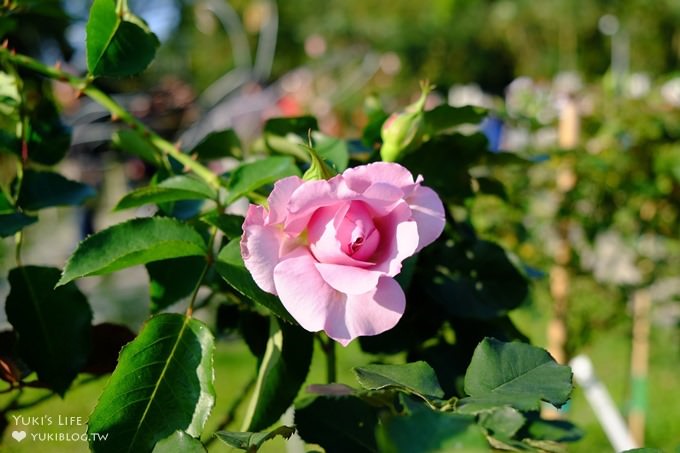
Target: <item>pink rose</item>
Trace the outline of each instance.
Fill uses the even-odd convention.
[[[328,336],[345,345],[358,336],[375,335],[392,328],[402,316],[405,308],[405,294],[393,277],[400,272],[402,261],[432,242],[441,234],[445,223],[443,205],[434,190],[421,186],[422,176],[415,180],[408,170],[395,163],[378,162],[349,169],[328,180],[304,181],[295,175],[278,181],[268,199],[269,209],[250,204],[243,227],[244,232],[240,245],[245,264],[257,284],[264,290],[278,296],[284,306],[303,328],[313,332],[324,330]]]

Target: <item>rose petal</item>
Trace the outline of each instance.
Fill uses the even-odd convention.
[[[345,346],[356,337],[360,336],[377,335],[394,327],[402,316],[405,309],[405,295],[398,283],[392,278],[383,277],[378,280],[377,288],[360,295],[349,295],[342,308],[339,303],[333,307],[324,329],[329,336]]]
[[[346,294],[355,295],[366,293],[376,287],[379,279],[383,274],[382,272],[363,269],[358,267],[325,263],[315,263],[316,268],[325,282],[335,289]]]
[[[381,235],[381,239],[380,250],[372,257],[376,264],[372,269],[383,272],[389,276],[393,276],[399,273],[401,269],[401,262],[415,253],[419,242],[417,222],[411,220],[412,212],[408,205],[403,201],[388,215],[375,220],[375,224]]]
[[[342,245],[337,237],[337,229],[350,207],[350,203],[346,202],[342,202],[343,204],[318,209],[311,218],[308,224],[308,239],[312,253],[319,262],[339,264],[366,268],[372,266],[374,263],[370,261],[362,261],[352,258],[343,252]]]
[[[330,312],[339,306],[343,306],[346,296],[334,290],[324,281],[315,266],[315,261],[308,249],[300,247],[285,257],[274,269],[274,282],[280,299],[285,308],[298,322],[306,330],[315,332],[323,329]]]
[[[244,233],[240,243],[242,256],[246,267],[250,272],[255,282],[265,291],[273,294],[277,294],[273,278],[273,273],[276,266],[279,262],[282,245],[284,241],[283,233],[278,229],[273,227],[258,225],[248,225],[244,227]]]
[[[414,180],[412,174],[404,167],[396,163],[380,162],[376,162],[348,169],[342,174],[343,179],[347,182],[348,187],[357,192],[363,193],[368,187],[377,183],[386,183],[400,188],[414,184]]]
[[[267,221],[271,224],[280,223],[285,220],[288,212],[288,203],[294,191],[303,184],[303,180],[296,176],[290,176],[276,182],[273,189],[268,198],[268,203],[270,212]]]
[[[296,189],[291,196],[288,205],[288,215],[285,227],[286,231],[292,234],[299,234],[305,229],[309,220],[316,210],[320,208],[332,206],[339,202],[335,189],[336,182],[321,180],[308,181]]]
[[[419,186],[413,192],[406,200],[411,208],[413,218],[416,222],[418,227],[419,243],[416,252],[431,243],[441,235],[445,225],[445,216],[444,207],[438,195],[431,188]]]

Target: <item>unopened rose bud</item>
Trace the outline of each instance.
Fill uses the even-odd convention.
[[[385,122],[381,130],[381,136],[383,143],[380,152],[383,161],[392,162],[400,160],[404,155],[415,149],[422,144],[425,133],[424,107],[428,95],[433,88],[430,84],[426,82],[421,84],[421,97],[414,103],[405,108],[403,112],[393,113]]]

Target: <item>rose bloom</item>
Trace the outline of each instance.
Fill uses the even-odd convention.
[[[445,222],[442,202],[434,191],[421,185],[422,176],[415,180],[408,170],[395,163],[378,162],[349,169],[328,180],[304,181],[295,175],[276,182],[268,200],[269,208],[250,204],[243,226],[243,234],[240,245],[245,264],[256,282],[263,290],[278,296],[286,309],[304,329],[314,332],[322,330],[331,338],[345,345],[358,336],[375,335],[394,327],[404,313],[405,295],[399,284],[392,278],[400,272],[404,260],[435,240],[442,232]]]

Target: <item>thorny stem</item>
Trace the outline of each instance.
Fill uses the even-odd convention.
[[[215,188],[220,188],[219,177],[189,155],[184,153],[171,143],[161,137],[150,129],[109,96],[92,84],[93,78],[90,76],[86,78],[78,77],[63,71],[56,67],[48,66],[24,55],[16,54],[4,46],[0,46],[0,59],[25,68],[54,80],[66,83],[86,95],[109,111],[113,117],[122,121],[138,133],[154,147],[162,153],[175,159]]]

